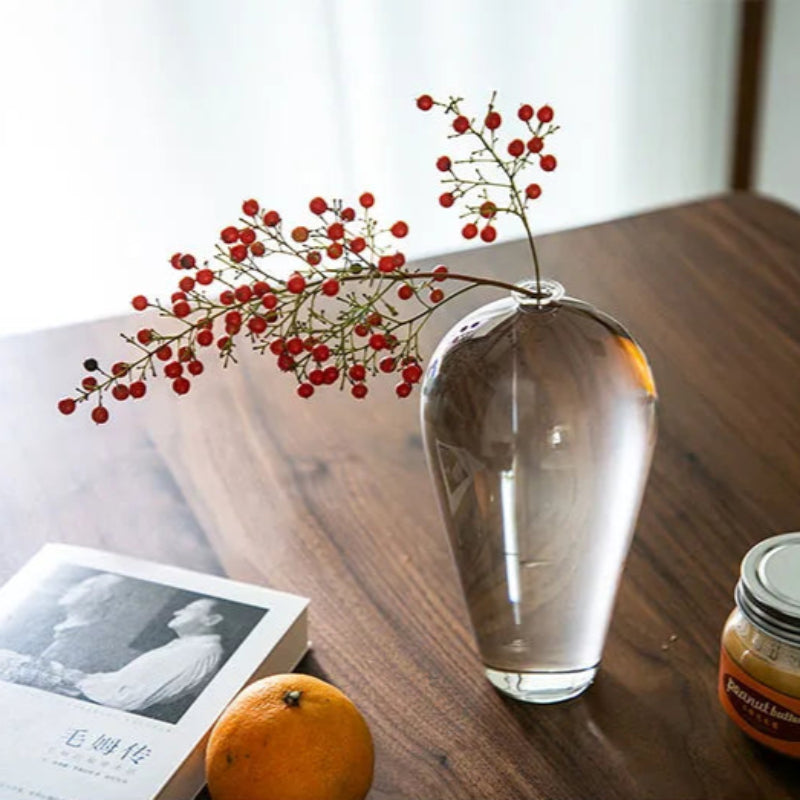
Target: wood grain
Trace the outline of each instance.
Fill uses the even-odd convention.
[[[341,686],[364,710],[376,738],[377,768],[371,800],[498,798],[698,800],[787,800],[800,796],[798,763],[773,755],[743,737],[719,709],[715,694],[719,633],[729,612],[740,559],[751,544],[771,534],[800,528],[800,216],[784,207],[749,195],[734,195],[541,238],[540,252],[547,274],[562,281],[571,294],[597,304],[630,328],[650,357],[660,393],[660,439],[598,682],[584,697],[554,708],[529,707],[502,698],[483,678],[424,465],[415,401],[397,401],[388,385],[360,403],[334,393],[299,402],[288,379],[255,355],[227,373],[210,367],[188,396],[177,399],[163,386],[142,402],[114,408],[114,424],[96,428],[86,418],[61,418],[54,402],[76,383],[82,358],[117,359],[117,330],[136,330],[138,319],[110,320],[0,341],[1,578],[7,577],[48,540],[102,547],[307,594],[312,598],[313,653],[302,667]],[[528,267],[522,243],[511,243],[446,258],[451,268],[521,278]],[[457,316],[481,301],[477,293],[444,308],[429,329],[429,347]]]

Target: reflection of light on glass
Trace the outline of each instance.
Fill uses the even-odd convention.
[[[552,448],[558,448],[566,443],[567,435],[567,430],[566,426],[560,425],[554,425],[549,432],[549,443]]]
[[[516,513],[515,478],[513,470],[505,470],[500,474],[501,502],[505,563],[508,592],[508,598],[512,605],[515,623],[520,625],[520,602],[521,598],[520,581],[520,568],[518,534],[516,523]]]
[[[651,371],[645,355],[635,342],[627,338],[618,336],[616,340],[621,346],[627,356],[626,360],[632,369],[637,383],[649,396],[656,397],[656,389]]]

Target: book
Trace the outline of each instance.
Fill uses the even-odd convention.
[[[292,671],[308,649],[306,598],[217,577],[86,548],[52,544],[46,546],[0,589],[0,800],[36,798],[40,800],[192,800],[204,785],[204,748],[210,728],[225,707],[244,686],[265,675]]]

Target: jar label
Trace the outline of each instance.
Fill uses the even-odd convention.
[[[748,735],[773,749],[792,756],[800,757],[800,698],[794,698],[765,686],[740,668],[723,646],[721,650],[718,692],[721,703],[732,720]]]

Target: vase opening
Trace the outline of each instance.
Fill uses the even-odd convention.
[[[544,279],[540,281],[537,289],[537,283],[535,279],[525,279],[514,284],[531,293],[514,292],[513,296],[519,307],[528,310],[536,310],[551,307],[557,304],[565,295],[564,287],[557,281]]]

